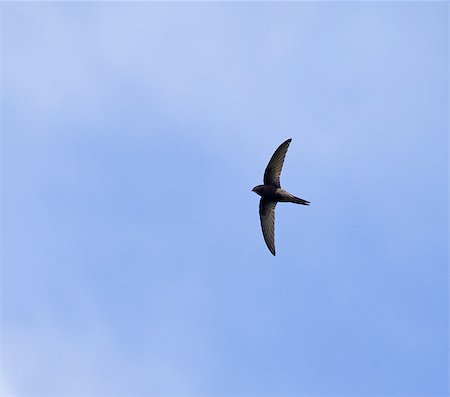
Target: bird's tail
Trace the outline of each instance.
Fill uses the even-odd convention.
[[[295,196],[294,195],[292,202],[297,204],[308,205],[310,204],[310,202],[306,200],[304,200]]]

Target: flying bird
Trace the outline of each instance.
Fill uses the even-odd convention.
[[[279,146],[272,156],[265,170],[264,177],[264,184],[255,187],[251,190],[261,196],[259,207],[259,212],[263,236],[267,246],[271,253],[275,256],[274,228],[275,216],[275,207],[278,202],[290,202],[309,206],[309,202],[295,196],[280,187],[280,176],[287,151],[292,139],[288,139]]]

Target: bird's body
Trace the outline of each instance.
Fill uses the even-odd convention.
[[[264,176],[264,184],[254,187],[253,191],[261,197],[259,211],[263,235],[267,246],[272,254],[275,256],[274,229],[275,211],[275,207],[278,202],[290,202],[298,204],[309,205],[309,202],[295,196],[280,187],[280,176],[287,150],[292,139],[289,139],[281,144],[274,153],[266,168]]]
[[[262,197],[268,200],[276,202],[290,202],[300,204],[310,204],[305,200],[301,199],[293,195],[282,188],[278,188],[272,185],[257,185],[253,191]]]

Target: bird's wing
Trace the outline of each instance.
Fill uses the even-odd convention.
[[[288,139],[279,146],[272,156],[266,168],[264,176],[264,184],[269,185],[273,185],[280,188],[280,176],[282,169],[285,157],[290,143],[292,139]]]
[[[260,203],[259,210],[262,230],[265,242],[267,246],[271,253],[275,256],[274,226],[275,218],[275,210],[276,202],[268,200],[265,198],[261,198]]]

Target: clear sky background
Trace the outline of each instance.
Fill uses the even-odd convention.
[[[448,273],[447,2],[316,3],[53,3],[1,3],[2,213],[2,395],[33,396],[285,396],[448,395]],[[289,191],[311,202],[311,207],[279,204],[276,213],[276,258],[270,254],[263,241],[258,214],[258,197],[250,190],[262,181],[263,170],[276,147],[287,138],[293,138],[284,166],[281,183]]]

